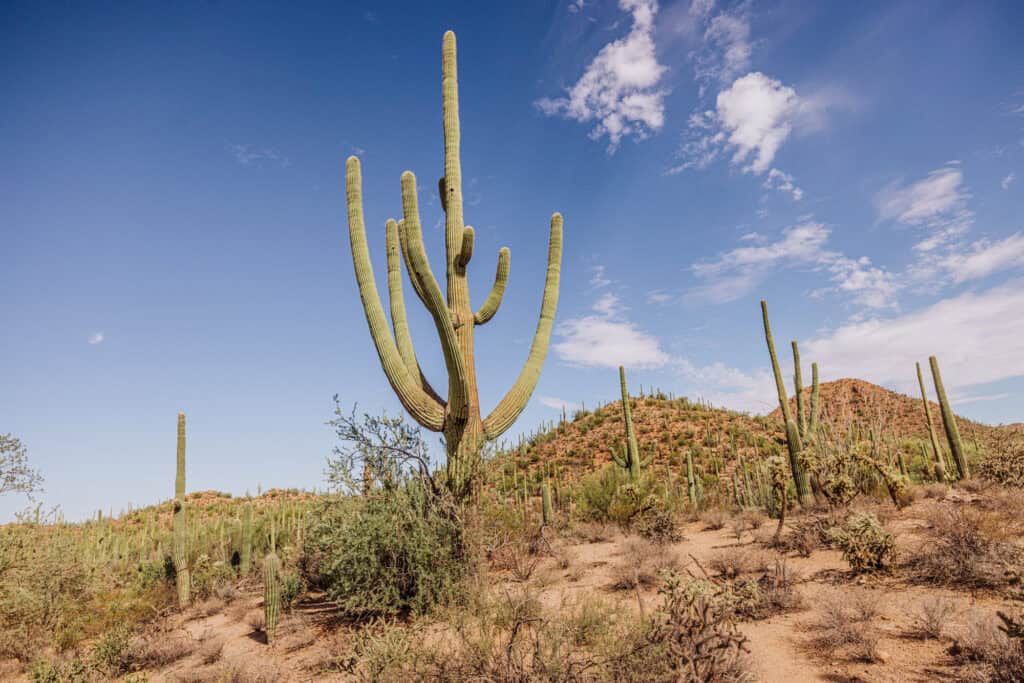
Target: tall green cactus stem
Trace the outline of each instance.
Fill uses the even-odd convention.
[[[554,516],[552,508],[551,488],[546,480],[542,485],[542,517],[544,526],[549,526],[553,523]]]
[[[551,216],[547,269],[539,319],[526,362],[513,386],[488,416],[481,420],[474,352],[474,328],[491,320],[500,306],[509,275],[510,251],[504,247],[499,253],[495,282],[484,304],[475,312],[471,309],[466,270],[473,253],[475,231],[464,223],[460,152],[460,134],[455,34],[449,31],[443,36],[443,85],[444,175],[439,182],[442,206],[446,215],[446,298],[430,267],[423,244],[415,177],[409,171],[402,175],[403,221],[388,220],[385,233],[388,258],[388,281],[394,336],[389,329],[376,286],[365,232],[360,162],[354,155],[346,161],[346,187],[350,244],[360,295],[370,332],[385,374],[401,403],[418,423],[430,430],[444,433],[447,450],[448,487],[461,499],[471,492],[483,442],[503,435],[523,410],[536,386],[548,347],[558,300],[562,243],[562,217],[557,212]],[[441,398],[421,374],[409,333],[402,291],[398,253],[402,254],[415,293],[430,312],[439,336],[449,380],[447,402]]]
[[[247,502],[244,507],[243,511],[240,556],[240,575],[247,576],[251,568],[254,530],[253,521],[253,507],[251,502]]]
[[[968,479],[970,475],[963,448],[955,416],[946,395],[936,356],[930,356],[929,361],[937,395],[939,400],[941,416],[953,459],[960,479]]]
[[[281,604],[281,584],[280,577],[281,563],[276,553],[272,552],[265,557],[263,564],[264,594],[264,628],[268,645],[272,643],[278,622]]]
[[[698,494],[696,480],[694,470],[692,449],[687,451],[686,464],[687,485],[688,499],[695,507],[698,503]]]
[[[929,431],[929,435],[935,458],[934,470],[936,481],[941,482],[945,481],[945,466],[942,458],[941,451],[931,414],[922,373],[920,363],[915,363],[926,421],[927,426]]]
[[[819,388],[818,367],[816,362],[812,362],[811,368],[812,370],[812,391],[811,395],[809,431],[811,438],[816,438],[819,424],[819,412],[820,408],[819,399]]]
[[[792,340],[791,345],[794,362],[794,388],[797,414],[796,417],[797,426],[802,440],[807,439],[807,431],[808,423],[805,417],[802,376],[802,370],[800,361],[800,357],[797,340]]]
[[[180,607],[186,607],[190,602],[190,574],[188,562],[188,549],[186,507],[185,495],[186,485],[186,436],[185,413],[179,413],[177,420],[177,441],[175,495],[173,511],[173,562],[175,569],[177,593]]]
[[[789,404],[774,344],[770,326],[766,301],[760,300],[765,334],[777,390],[780,407],[783,417],[786,433],[790,467],[797,491],[799,503],[803,506],[809,505],[812,501],[808,478],[799,460],[799,454],[802,449],[802,444],[798,427],[791,415]]]
[[[635,480],[639,478],[641,467],[646,466],[653,457],[653,453],[647,461],[641,462],[638,451],[638,445],[633,425],[629,396],[625,376],[624,369],[621,365],[619,369],[621,397],[626,437],[626,442],[620,455],[613,450],[612,455],[613,460],[618,466],[628,470],[630,479]]]

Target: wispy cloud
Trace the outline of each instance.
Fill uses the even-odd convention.
[[[89,336],[87,340],[88,344],[93,345],[97,345],[101,343],[105,340],[105,336],[103,332],[95,332]]]
[[[932,227],[942,227],[947,223],[950,217],[963,208],[971,195],[963,188],[963,172],[956,166],[946,166],[930,172],[926,178],[902,187],[891,187],[880,193],[877,200],[880,219],[893,219],[909,225],[928,225]]]
[[[998,393],[994,394],[989,394],[962,396],[963,397],[954,396],[950,397],[950,402],[955,405],[961,405],[979,402],[1002,400],[1009,398],[1012,395],[1008,393]]]
[[[1002,190],[1007,190],[1014,181],[1015,181],[1016,177],[1014,172],[1010,172],[1007,176],[1003,177],[1000,183]]]
[[[860,377],[908,392],[915,388],[914,363],[937,354],[947,389],[961,388],[1024,375],[1024,281],[1017,280],[982,292],[971,291],[943,300],[915,312],[888,319],[874,318],[845,325],[803,344],[805,357],[815,359],[835,377]]]
[[[940,262],[943,269],[949,273],[954,283],[961,283],[986,277],[996,272],[1024,266],[1024,234],[1017,232],[1000,241],[979,240],[973,243],[969,250],[955,250],[946,255]]]
[[[591,277],[589,281],[590,285],[595,288],[600,288],[605,287],[611,284],[611,280],[606,275],[606,269],[604,265],[596,265],[591,268]]]
[[[667,68],[658,62],[653,37],[655,16],[659,7],[656,0],[619,0],[619,8],[632,15],[633,26],[627,35],[604,46],[575,84],[566,89],[566,96],[540,99],[534,104],[547,116],[559,116],[585,123],[595,122],[590,134],[591,139],[609,138],[608,152],[613,154],[625,136],[643,139],[651,132],[660,130],[664,122],[664,100],[667,90],[659,85]]]
[[[231,146],[231,150],[237,162],[243,166],[256,165],[261,163],[270,162],[278,164],[284,167],[290,166],[291,162],[286,156],[280,154],[273,149],[241,144],[236,144]]]
[[[546,407],[560,411],[572,412],[580,409],[583,406],[577,402],[573,402],[554,397],[539,395],[537,398],[540,403]]]
[[[771,189],[780,191],[791,195],[794,201],[800,201],[803,196],[803,190],[795,185],[793,176],[773,167],[762,185],[767,189]]]

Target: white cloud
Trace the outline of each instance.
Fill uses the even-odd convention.
[[[963,207],[970,196],[962,186],[963,175],[959,168],[947,166],[933,171],[924,179],[902,188],[892,188],[881,193],[878,198],[878,208],[880,219],[895,219],[900,222],[912,225],[926,224],[935,227],[941,227],[950,216]]]
[[[572,412],[578,410],[582,407],[581,403],[568,401],[554,397],[539,395],[538,398],[539,402],[546,407],[560,411]]]
[[[584,8],[586,4],[585,0],[571,0],[568,6],[569,13],[577,13],[581,12]]]
[[[826,293],[838,291],[849,296],[854,303],[869,308],[884,308],[895,307],[895,295],[899,287],[896,278],[889,272],[874,266],[867,257],[852,259],[826,247],[831,231],[822,223],[809,221],[782,230],[782,239],[769,243],[756,233],[745,235],[742,240],[755,242],[756,246],[743,246],[721,254],[714,259],[697,262],[690,267],[692,274],[708,283],[691,290],[686,299],[715,303],[723,303],[735,300],[747,294],[759,285],[776,268],[804,266],[828,272],[833,286],[818,289],[814,294],[821,296]]]
[[[890,319],[875,318],[842,326],[828,334],[803,343],[804,357],[815,360],[831,377],[857,377],[896,388],[909,393],[916,389],[915,362],[926,361],[931,354],[938,357],[947,391],[1024,375],[1024,281],[1017,280],[980,292],[971,291],[938,302],[924,309]]]
[[[592,310],[601,315],[607,317],[613,316],[619,314],[624,310],[620,300],[617,296],[611,293],[605,293],[592,305]]]
[[[619,7],[632,15],[633,26],[627,35],[604,46],[575,85],[568,88],[565,97],[539,99],[535,105],[547,116],[559,115],[581,122],[596,122],[590,134],[592,140],[607,136],[609,140],[608,151],[612,154],[625,136],[644,139],[652,131],[660,131],[664,122],[664,98],[668,91],[658,86],[667,68],[658,62],[653,38],[654,20],[658,7],[656,0],[619,0]]]
[[[766,369],[760,368],[750,373],[716,362],[706,366],[695,366],[689,360],[681,359],[675,363],[675,368],[684,379],[688,387],[713,404],[728,407],[732,409],[760,413],[770,412],[776,406],[774,378]]]
[[[954,396],[950,397],[950,402],[955,405],[961,405],[979,402],[999,400],[1003,400],[1010,397],[1011,394],[1007,393],[997,393],[995,394],[990,394],[967,396],[960,397]]]
[[[649,304],[655,304],[660,305],[668,303],[672,301],[674,297],[663,290],[654,290],[647,293],[646,299]]]
[[[1007,190],[1011,184],[1016,180],[1015,173],[1011,172],[1001,180],[1000,185],[1003,190]]]
[[[752,72],[736,80],[717,96],[715,109],[691,114],[688,124],[688,139],[679,152],[684,161],[668,172],[675,173],[692,168],[701,169],[706,167],[726,151],[732,151],[731,163],[741,166],[744,173],[763,174],[769,171],[780,148],[794,131],[804,133],[813,131],[822,125],[824,111],[830,104],[829,98],[822,96],[800,97],[794,88],[786,85],[759,72]],[[778,171],[772,183],[786,175]]]
[[[801,201],[803,194],[803,190],[795,185],[793,176],[778,169],[772,168],[763,184],[766,189],[772,189],[790,193],[794,201]]]
[[[711,5],[701,4],[695,1],[690,8],[691,13],[703,17],[705,27],[701,49],[694,53],[695,75],[700,85],[701,97],[712,82],[729,83],[749,68],[752,52],[751,29],[748,17],[742,9],[733,13],[723,12],[710,17]]]
[[[592,275],[589,282],[592,287],[601,288],[611,284],[611,280],[607,278],[605,265],[596,265],[591,268]]]
[[[598,315],[593,315],[566,320],[557,327],[556,334],[561,340],[553,345],[553,349],[562,360],[574,365],[612,368],[622,365],[633,368],[658,368],[669,362],[669,355],[662,350],[658,339],[641,331],[631,321],[617,320]]]
[[[231,147],[232,152],[239,164],[246,166],[257,164],[264,162],[275,162],[285,167],[290,166],[290,160],[286,157],[269,148],[262,148],[249,145],[236,144]]]
[[[92,345],[96,345],[102,343],[105,339],[104,332],[95,332],[89,336],[87,340],[88,344]]]
[[[942,267],[948,271],[954,283],[958,284],[971,280],[983,278],[998,271],[1024,266],[1024,234],[1018,232],[994,243],[984,239],[975,242],[968,253],[959,250],[949,253],[941,262]]]

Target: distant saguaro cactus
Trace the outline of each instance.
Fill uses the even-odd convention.
[[[551,218],[546,279],[538,323],[526,362],[513,386],[486,418],[481,420],[474,354],[474,327],[487,323],[496,314],[506,289],[511,254],[507,248],[500,249],[494,286],[486,300],[475,312],[471,309],[466,270],[473,253],[475,234],[473,228],[464,224],[460,152],[460,133],[455,34],[450,31],[444,35],[442,86],[445,172],[438,184],[445,216],[447,295],[445,299],[430,267],[423,244],[415,176],[407,171],[401,176],[403,219],[398,222],[388,219],[385,230],[391,318],[394,334],[389,330],[377,290],[365,233],[360,162],[354,155],[346,162],[346,187],[350,243],[359,291],[372,338],[387,378],[405,408],[419,424],[432,431],[443,432],[446,440],[448,485],[459,499],[470,494],[483,442],[495,439],[509,428],[526,405],[536,385],[547,351],[558,300],[562,243],[562,216],[555,212]],[[422,375],[409,332],[401,282],[402,257],[415,292],[431,314],[439,336],[449,380],[447,400],[442,399]]]
[[[800,462],[799,457],[802,446],[800,431],[792,416],[774,344],[770,326],[766,301],[762,299],[761,306],[765,336],[769,352],[778,395],[779,402],[785,426],[790,467],[797,491],[799,501],[801,505],[807,505],[813,502],[807,475]]]
[[[619,368],[620,386],[626,441],[619,454],[612,450],[612,458],[616,465],[627,470],[631,479],[635,480],[639,478],[641,468],[649,463],[653,455],[647,461],[641,462],[638,451],[638,445],[633,425],[629,396],[625,376],[624,369],[621,365]]]
[[[542,495],[542,518],[544,526],[549,526],[553,523],[554,517],[552,503],[551,488],[546,480],[542,485],[541,489]]]
[[[281,603],[281,584],[280,577],[281,563],[275,552],[271,552],[265,557],[263,565],[264,591],[264,628],[268,644],[272,642],[277,627]]]
[[[937,395],[939,400],[941,416],[954,463],[958,471],[959,479],[966,479],[970,476],[955,416],[946,395],[936,356],[930,356],[929,361]]]
[[[186,487],[186,436],[185,413],[179,413],[177,423],[177,442],[175,496],[173,511],[173,562],[175,570],[177,592],[180,607],[186,607],[190,602],[191,580],[188,559],[188,543],[185,493]]]
[[[945,466],[943,462],[942,455],[931,414],[922,373],[920,363],[915,363],[926,421],[929,432],[930,441],[934,452],[935,458],[934,470],[936,481],[941,482],[945,481]]]

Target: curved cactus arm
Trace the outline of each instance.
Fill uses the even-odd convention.
[[[628,469],[628,465],[627,458],[628,458],[627,451],[624,445],[620,443],[617,449],[613,449],[611,452],[613,462],[618,466],[624,469]]]
[[[484,303],[474,316],[475,324],[482,325],[489,321],[497,312],[501,304],[507,285],[510,269],[510,251],[506,246],[500,249],[494,284],[492,289]]]
[[[495,439],[507,430],[525,407],[537,383],[548,348],[558,301],[563,237],[563,222],[561,214],[555,213],[551,217],[547,271],[540,315],[526,363],[514,385],[484,421],[484,432],[487,438]]]
[[[458,344],[451,314],[431,269],[423,244],[419,215],[415,176],[407,170],[401,178],[405,240],[411,265],[411,276],[419,281],[426,296],[425,302],[437,328],[450,380],[449,413],[458,416],[464,416],[467,410],[469,387],[464,359]]]
[[[402,358],[386,321],[375,281],[366,238],[362,204],[360,162],[353,156],[346,161],[346,190],[351,251],[360,295],[372,338],[386,376],[402,404],[419,424],[432,431],[442,431],[444,426],[445,409],[442,403],[428,394],[412,376]]]
[[[654,459],[655,453],[652,453],[649,457],[640,461],[640,466],[642,470],[650,466]]]
[[[412,263],[409,253],[409,249],[406,238],[406,231],[404,218],[398,221],[398,232],[400,247],[400,252],[402,256],[414,290],[417,296],[424,305],[427,306],[427,298],[421,283],[414,274]]]
[[[472,257],[475,240],[475,232],[472,226],[466,226],[463,232],[462,237],[460,252],[456,260],[456,264],[458,268],[465,269]]]
[[[392,218],[386,222],[386,240],[388,283],[391,318],[398,350],[409,372],[422,389],[437,401],[443,403],[444,401],[431,386],[421,371],[415,352],[408,325],[401,277],[401,259],[397,224]]]

